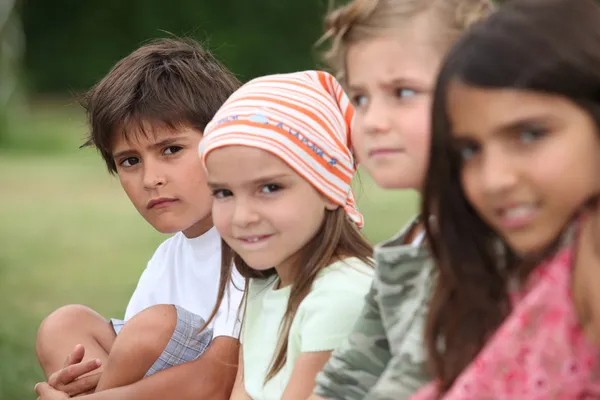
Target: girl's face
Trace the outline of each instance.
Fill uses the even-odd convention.
[[[440,53],[423,38],[423,32],[431,30],[416,23],[410,25],[413,29],[409,29],[393,35],[360,41],[350,46],[347,55],[347,91],[356,109],[356,113],[352,133],[352,138],[355,152],[359,161],[380,187],[402,189],[413,188],[421,191],[428,159],[428,151],[430,136],[430,121],[431,93],[441,59]]]
[[[463,189],[468,201],[486,223],[502,237],[513,250],[520,254],[536,253],[543,250],[555,240],[580,206],[591,196],[600,192],[600,143],[597,127],[590,115],[574,103],[563,97],[535,92],[510,89],[485,89],[454,82],[449,86],[448,109],[454,147],[462,159],[461,181]]]
[[[233,250],[253,269],[264,270],[275,267],[283,285],[290,273],[292,259],[317,233],[324,219],[326,210],[335,210],[337,206],[324,198],[316,189],[279,158],[268,152],[257,148],[242,146],[230,146],[213,150],[207,157],[208,182],[214,196],[212,216],[215,226],[222,237]]]

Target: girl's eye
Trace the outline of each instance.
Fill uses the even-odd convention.
[[[217,189],[212,191],[212,196],[217,199],[221,199],[232,196],[233,194],[230,190],[222,189]]]
[[[465,145],[459,148],[458,151],[460,157],[463,161],[467,161],[471,159],[478,153],[480,149],[478,145],[474,144],[468,144],[470,145]]]
[[[277,191],[281,189],[281,188],[279,185],[275,184],[267,184],[262,187],[261,190],[264,193],[272,193]]]
[[[129,157],[125,159],[121,161],[120,161],[119,165],[126,168],[129,167],[131,167],[136,164],[139,163],[139,159],[136,157]]]
[[[352,97],[352,102],[355,107],[362,107],[366,105],[368,100],[366,96],[364,95],[356,95]]]
[[[396,96],[399,98],[403,98],[415,96],[417,93],[416,91],[411,89],[405,88],[400,88],[396,89]]]
[[[164,150],[164,154],[167,155],[175,154],[176,153],[182,150],[182,147],[180,146],[169,146]]]
[[[543,129],[535,127],[529,127],[531,128],[524,129],[519,132],[519,140],[523,143],[530,143],[535,141],[543,137],[545,133]]]

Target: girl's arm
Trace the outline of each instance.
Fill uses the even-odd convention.
[[[238,367],[234,385],[231,395],[230,400],[252,400],[250,396],[247,394],[244,383],[244,374],[243,351],[243,344],[239,350],[239,356]]]
[[[381,315],[380,305],[376,299],[379,291],[377,282],[374,282],[369,293],[366,297],[364,307],[352,331],[346,341],[334,351],[331,357],[324,367],[319,375],[312,400],[328,399],[345,400],[362,400],[384,372],[391,358],[391,353]]]
[[[288,384],[282,396],[282,400],[305,400],[309,398],[314,389],[316,376],[326,363],[331,355],[331,351],[302,353],[298,358],[295,364]]]

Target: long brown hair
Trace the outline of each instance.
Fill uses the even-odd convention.
[[[301,302],[308,295],[319,272],[334,260],[350,257],[356,257],[368,265],[373,266],[372,256],[373,248],[349,218],[343,208],[339,208],[333,211],[327,211],[321,226],[316,235],[297,254],[292,287],[286,310],[280,326],[280,332],[275,354],[265,380],[265,383],[275,376],[283,367],[287,360],[288,335],[295,315]],[[221,272],[217,302],[205,326],[209,325],[214,318],[227,293],[227,289],[232,281],[232,274],[234,266],[245,279],[246,287],[242,304],[246,304],[248,291],[248,283],[250,279],[266,279],[277,274],[274,268],[264,271],[258,271],[253,269],[223,241],[222,248]]]
[[[513,88],[554,94],[570,99],[591,115],[600,129],[600,7],[591,0],[511,0],[486,20],[477,24],[461,38],[446,57],[437,82],[433,103],[432,132],[429,165],[422,204],[423,216],[431,249],[436,261],[438,274],[426,325],[426,340],[429,364],[433,374],[440,382],[440,394],[448,390],[458,376],[473,359],[510,312],[510,306],[507,288],[510,277],[524,279],[532,266],[519,259],[474,210],[466,197],[461,184],[461,159],[452,145],[452,128],[447,111],[448,87],[452,81],[483,88]]]

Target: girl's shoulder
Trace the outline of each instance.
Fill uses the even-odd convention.
[[[248,292],[248,299],[250,300],[255,298],[258,296],[263,295],[274,287],[277,281],[277,276],[276,275],[266,278],[253,278],[249,279],[247,290]]]
[[[374,275],[374,270],[373,266],[355,257],[352,257],[334,262],[319,272],[313,284],[312,292],[325,290],[334,292],[363,291],[371,285]]]
[[[396,283],[404,281],[408,279],[415,279],[416,276],[421,276],[428,280],[434,269],[434,263],[427,245],[423,239],[410,244],[405,243],[406,236],[419,221],[418,217],[415,217],[392,238],[375,246],[374,253],[374,257],[376,261],[376,279]],[[424,270],[430,271],[423,275]]]

